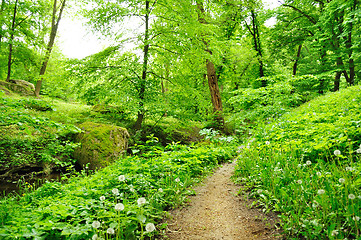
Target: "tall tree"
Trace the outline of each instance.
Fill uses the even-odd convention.
[[[101,32],[109,37],[113,41],[120,41],[117,39],[122,38],[121,33],[111,26],[116,25],[131,19],[134,21],[133,24],[138,23],[140,18],[144,25],[144,29],[142,26],[142,31],[138,31],[136,37],[139,41],[137,43],[137,47],[142,49],[142,58],[138,59],[139,62],[131,67],[132,69],[128,71],[134,75],[131,77],[122,75],[117,78],[124,78],[123,81],[129,81],[133,87],[133,98],[137,100],[136,115],[136,120],[134,125],[134,129],[137,130],[141,129],[147,110],[147,104],[146,102],[149,98],[153,79],[149,75],[151,71],[150,66],[151,54],[151,44],[153,40],[158,34],[156,30],[151,27],[151,17],[159,2],[155,0],[146,0],[142,1],[138,0],[106,2],[98,0],[92,0],[85,3],[95,3],[98,7],[85,11],[85,16],[90,19],[94,29]],[[103,19],[105,14],[108,19]]]
[[[12,60],[13,48],[14,34],[16,26],[16,18],[17,14],[18,0],[16,0],[15,3],[14,7],[12,20],[10,32],[9,50],[8,60],[8,64],[6,81],[9,82],[10,82],[11,72]]]
[[[261,43],[260,29],[260,25],[259,18],[257,12],[257,3],[254,1],[247,1],[246,4],[246,8],[248,9],[250,16],[250,23],[248,23],[245,18],[244,22],[248,30],[252,37],[254,50],[256,51],[257,55],[256,54],[259,64],[259,76],[260,78],[264,77],[264,72],[263,53]],[[262,80],[262,87],[265,87],[268,83],[264,80]]]
[[[63,0],[60,4],[59,11],[58,15],[57,13],[58,3],[57,5],[57,0],[53,0],[53,9],[52,13],[51,30],[48,44],[47,45],[46,52],[44,58],[42,62],[39,76],[39,80],[36,83],[35,92],[35,96],[38,97],[40,96],[40,91],[43,79],[43,75],[45,74],[46,70],[50,57],[54,44],[58,29],[62,14],[66,4],[66,0]]]
[[[35,69],[39,63],[37,61],[40,54],[38,49],[42,49],[44,45],[43,40],[45,33],[46,27],[44,24],[45,14],[48,10],[48,1],[41,1],[35,5],[33,1],[27,0],[4,1],[4,16],[0,16],[0,18],[5,20],[5,22],[0,22],[3,24],[0,31],[2,38],[0,56],[0,74],[6,76],[6,80],[10,82],[10,78],[19,78],[25,80],[32,81],[34,78]],[[8,51],[5,52],[4,45]]]
[[[3,25],[5,22],[5,4],[6,4],[5,0],[1,0],[0,11],[0,49],[1,51],[1,46],[3,35]]]
[[[218,83],[218,79],[215,66],[213,62],[209,59],[206,59],[206,64],[208,84],[211,96],[212,103],[213,107],[213,111],[215,115],[215,119],[217,123],[217,128],[221,129],[219,130],[224,130],[224,125],[223,110],[221,96],[219,89]],[[202,0],[197,0],[197,6],[199,11],[198,15],[198,19],[200,23],[205,25],[208,24],[205,18],[205,11]],[[206,36],[202,36],[206,51],[211,55],[212,55],[212,51],[210,50],[208,41],[206,40]]]
[[[283,9],[287,8],[291,10],[283,12],[288,14],[288,18],[283,18],[287,21],[284,22],[285,30],[297,26],[305,29],[308,33],[301,43],[309,50],[308,53],[313,53],[317,60],[318,64],[311,66],[309,62],[307,64],[317,72],[321,79],[320,86],[324,83],[324,76],[333,72],[334,74],[334,92],[339,89],[342,74],[349,85],[354,84],[355,72],[354,53],[355,45],[353,40],[355,32],[354,24],[357,22],[355,15],[358,4],[353,0],[349,1],[337,0],[312,0],[308,1],[302,0],[286,0],[282,7]],[[292,35],[290,39],[294,38]]]
[[[144,22],[145,20],[144,38],[143,43],[144,41],[143,54],[142,75],[138,89],[139,97],[139,107],[137,115],[137,119],[134,127],[136,130],[140,130],[141,128],[144,117],[145,112],[144,105],[147,76],[148,65],[149,55],[149,45],[150,47],[149,38],[149,28],[150,6],[150,1],[146,0],[145,3]]]

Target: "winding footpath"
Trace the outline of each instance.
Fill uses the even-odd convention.
[[[230,178],[233,172],[235,163],[224,165],[220,168],[211,176],[206,179],[203,184],[198,186],[194,189],[197,194],[189,197],[189,203],[182,208],[171,211],[167,222],[168,226],[165,235],[162,239],[175,240],[247,240],[280,239],[275,228],[276,216],[266,215],[262,212],[256,209],[250,209],[249,206],[251,202],[236,195],[240,187],[235,185]]]

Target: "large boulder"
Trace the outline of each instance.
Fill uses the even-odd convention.
[[[129,134],[127,129],[115,126],[109,125],[90,122],[85,122],[79,126],[83,131],[76,136],[76,142],[81,143],[81,146],[76,149],[74,153],[74,156],[80,166],[84,167],[88,164],[89,169],[93,170],[105,167],[112,163],[120,156],[125,153],[128,147]]]
[[[2,86],[14,92],[24,96],[33,96],[34,94],[35,88],[34,84],[31,83],[23,80],[10,80],[10,82],[4,81],[0,81],[0,86]]]
[[[0,85],[0,92],[3,92],[4,94],[9,96],[13,95],[11,91],[5,87]]]

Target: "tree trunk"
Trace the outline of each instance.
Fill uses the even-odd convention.
[[[298,48],[297,56],[295,60],[295,62],[293,66],[293,76],[296,76],[297,70],[298,61],[299,61],[301,53],[302,45],[301,43]]]
[[[352,46],[353,46],[352,42],[352,38],[353,22],[355,18],[355,12],[358,5],[357,1],[355,0],[353,2],[353,6],[352,6],[350,11],[352,12],[351,15],[351,20],[347,21],[349,22],[347,26],[348,28],[348,35],[346,38],[345,44],[346,50],[348,54],[349,60],[348,59],[349,67],[349,80],[348,82],[350,86],[354,85],[355,73],[355,65],[353,57],[353,51]]]
[[[218,81],[214,64],[210,61],[207,58],[207,71],[208,83],[211,94],[211,98],[213,107],[213,111],[215,115],[215,119],[217,123],[217,125],[220,130],[224,130],[224,124],[222,103],[218,84]]]
[[[43,60],[39,75],[39,79],[36,84],[35,91],[35,95],[38,99],[40,96],[40,91],[43,79],[43,75],[45,74],[46,70],[54,44],[57,32],[61,17],[65,6],[66,0],[63,0],[59,12],[58,19],[56,19],[57,4],[57,0],[54,0],[53,5],[52,23],[50,36],[46,51],[46,54],[44,60]]]
[[[264,77],[264,70],[263,61],[262,57],[263,57],[261,45],[259,30],[256,13],[255,14],[254,10],[251,10],[252,22],[253,33],[254,43],[255,50],[257,51],[257,55],[259,63],[259,75],[261,78]],[[262,87],[265,87],[267,84],[267,82],[263,80],[262,81]]]
[[[150,8],[150,4],[149,0],[146,0],[145,13],[145,31],[144,38],[143,59],[143,65],[141,82],[139,88],[138,92],[139,94],[139,107],[137,115],[137,119],[135,124],[134,126],[135,130],[140,130],[141,128],[145,113],[144,105],[145,93],[145,85],[147,78],[147,73],[149,54],[149,22]]]
[[[338,71],[337,70],[336,75],[334,81],[334,88],[333,90],[334,92],[339,91],[340,85],[340,78],[342,73]]]
[[[219,130],[224,131],[224,124],[223,111],[220,90],[219,92],[218,80],[215,67],[213,63],[208,59],[206,59],[206,63],[207,75],[209,89],[210,91],[213,108],[213,113],[215,114],[214,119],[216,122],[216,128]],[[203,6],[203,2],[202,2],[198,0],[197,2],[197,6],[199,11],[198,17],[198,21],[202,24],[207,24],[206,19],[205,21],[204,15],[205,11]],[[209,50],[209,43],[203,38],[202,40],[206,47],[206,50],[211,56],[212,54],[211,50]]]
[[[11,72],[12,59],[13,47],[14,35],[15,29],[15,25],[17,12],[17,8],[18,0],[16,0],[15,3],[13,15],[11,31],[10,38],[9,48],[8,63],[7,76],[6,81],[9,82],[10,82]]]
[[[262,57],[263,57],[261,45],[260,35],[259,32],[259,28],[257,20],[257,16],[254,10],[252,8],[251,11],[252,30],[251,28],[245,20],[245,23],[248,30],[252,36],[253,39],[254,49],[257,53],[257,57],[259,64],[259,76],[260,78],[264,77],[264,66]],[[262,80],[262,87],[266,87],[267,83],[266,80]]]
[[[3,13],[5,6],[5,0],[2,0],[0,8],[0,17],[5,13]],[[2,40],[3,36],[1,32],[0,33],[0,45],[2,42]],[[2,29],[4,22],[3,24],[3,20],[0,24],[0,29]],[[1,49],[1,45],[0,46],[0,51]]]

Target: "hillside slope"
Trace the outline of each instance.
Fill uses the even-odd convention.
[[[359,107],[361,102],[361,89],[359,85],[336,93],[329,93],[301,106],[273,123],[260,128],[256,132],[243,147],[240,154],[236,170],[236,179],[246,185],[250,195],[258,199],[255,204],[265,209],[280,212],[284,230],[292,237],[312,239],[359,239],[360,235],[361,200],[360,153],[361,134],[360,127],[361,111]]]

